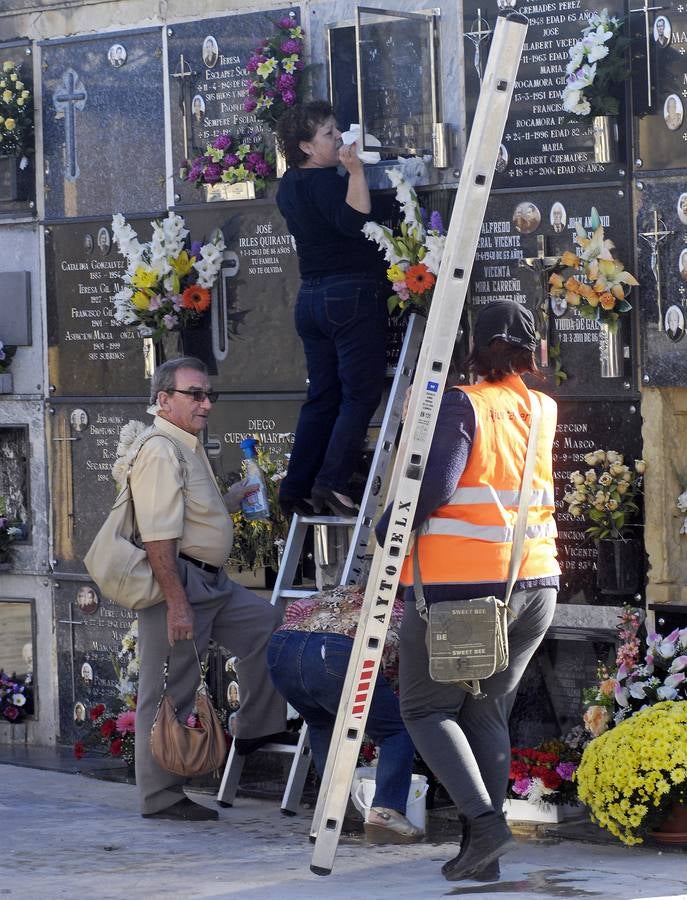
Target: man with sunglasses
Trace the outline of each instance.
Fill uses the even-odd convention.
[[[269,602],[230,580],[223,569],[233,541],[231,514],[251,488],[239,481],[222,497],[200,438],[217,395],[211,388],[205,364],[194,358],[186,357],[165,362],[154,373],[151,384],[151,410],[155,415],[153,428],[161,437],[147,440],[138,453],[130,478],[138,528],[155,576],[164,593],[165,602],[139,611],[138,645],[140,664],[136,727],[136,778],[143,817],[199,821],[219,818],[216,811],[192,802],[183,792],[184,779],[163,770],[151,757],[149,735],[163,687],[163,665],[169,656],[168,690],[176,703],[178,719],[184,723],[192,709],[198,677],[193,640],[202,656],[211,639],[236,654],[242,701],[238,719],[237,753],[246,754],[269,741],[281,739],[286,725],[285,704],[272,685],[266,665],[266,646],[281,617]]]

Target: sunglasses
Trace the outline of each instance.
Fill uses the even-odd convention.
[[[166,393],[174,393],[172,392],[180,393],[191,396],[194,402],[201,403],[207,398],[213,404],[217,402],[219,395],[217,391],[206,391],[199,389],[190,390],[174,389],[169,389]]]

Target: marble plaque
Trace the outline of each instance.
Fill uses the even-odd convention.
[[[581,724],[584,711],[582,696],[583,690],[597,683],[596,671],[599,661],[612,665],[615,655],[615,645],[611,637],[607,640],[590,639],[581,635],[576,639],[546,638],[531,661],[522,679],[510,719],[510,733],[513,746],[532,747],[547,739],[564,737],[576,726]]]
[[[619,179],[623,163],[601,164],[594,161],[591,121],[571,117],[562,109],[561,94],[565,85],[568,48],[579,40],[588,15],[599,7],[593,0],[560,0],[551,3],[519,5],[517,11],[528,17],[529,25],[503,139],[503,170],[495,173],[493,188],[549,184],[577,184]],[[464,7],[463,20],[465,63],[465,82],[468,122],[473,118],[499,8],[494,4],[485,12],[485,5],[477,0],[470,0]],[[605,5],[611,15],[624,16],[624,6],[616,0]]]
[[[213,350],[218,372],[215,385],[218,390],[234,393],[247,391],[274,392],[305,390],[305,366],[303,350],[293,322],[293,311],[300,280],[293,241],[276,206],[268,201],[253,201],[248,203],[212,204],[202,210],[190,210],[185,217],[193,239],[205,240],[217,228],[221,229],[227,247],[213,302],[212,331]]]
[[[202,198],[195,186],[180,179],[178,175],[182,161],[203,153],[207,144],[223,133],[242,134],[256,134],[264,131],[266,126],[242,108],[246,93],[245,82],[248,74],[245,67],[252,52],[262,41],[273,34],[277,21],[293,13],[295,25],[300,23],[299,10],[287,7],[266,12],[256,12],[178,23],[168,30],[168,59],[170,87],[171,123],[176,192],[182,204],[201,202]]]
[[[119,212],[129,213],[155,211],[165,206],[165,146],[161,32],[157,28],[44,42],[42,46],[43,74],[42,82],[45,161],[45,214],[47,219],[56,219],[103,215]]]
[[[584,518],[572,517],[567,511],[568,507],[562,497],[569,489],[569,477],[574,470],[585,471],[590,467],[584,462],[584,455],[595,449],[614,450],[624,455],[626,463],[632,467],[635,458],[641,457],[641,418],[638,403],[605,400],[586,402],[560,401],[556,438],[554,442],[554,480],[558,534],[557,545],[562,572],[559,599],[561,603],[614,605],[622,603],[624,598],[600,594],[596,586],[596,545],[584,534],[588,524]]]
[[[605,237],[614,241],[616,256],[632,271],[629,200],[612,188],[603,188],[587,193],[578,190],[542,191],[492,194],[488,204],[474,261],[468,307],[473,317],[479,308],[493,300],[508,299],[523,303],[534,312],[540,334],[546,337],[547,347],[540,345],[536,359],[546,377],[546,390],[555,396],[588,398],[627,395],[626,383],[631,383],[631,314],[624,315],[621,324],[625,358],[623,377],[600,378],[599,326],[596,321],[583,317],[571,307],[555,308],[548,296],[548,271],[546,259],[540,261],[538,239],[543,236],[545,257],[556,257],[566,250],[575,251],[574,241],[576,224],[581,221],[587,232],[591,231],[589,220],[592,205],[596,206],[604,226]],[[551,348],[560,345],[561,367],[569,377],[557,386]],[[631,304],[638,303],[638,288],[628,297]]]
[[[649,75],[647,74],[646,51],[647,46],[644,16],[638,13],[632,15],[632,38],[633,60],[632,86],[634,110],[634,125],[637,162],[635,169],[659,171],[681,168],[687,166],[687,100],[685,94],[687,83],[687,10],[682,3],[656,6],[649,14]],[[651,98],[648,91],[649,77],[651,81]]]
[[[45,243],[50,384],[54,386],[53,396],[144,396],[148,389],[143,373],[142,341],[134,327],[122,327],[113,319],[113,298],[120,286],[126,262],[112,243],[111,218],[94,221],[54,225],[46,229]],[[149,240],[151,231],[149,221],[132,219],[131,224],[145,240]]]
[[[660,178],[643,178],[641,182],[643,190],[635,190],[635,200],[638,260],[638,278],[641,284],[640,313],[642,351],[641,374],[643,384],[652,387],[681,387],[687,385],[687,342],[685,335],[687,312],[687,191],[683,177]],[[657,245],[657,255],[652,251]]]

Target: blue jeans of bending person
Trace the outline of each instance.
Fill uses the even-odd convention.
[[[337,634],[282,630],[273,634],[267,650],[267,659],[271,677],[276,688],[307,722],[314,761],[319,775],[323,774],[353,642],[351,638]],[[372,805],[394,809],[404,814],[411,781],[414,747],[401,718],[398,699],[381,672],[377,678],[365,731],[379,747],[375,794]]]
[[[369,422],[381,399],[386,366],[388,319],[386,300],[388,289],[378,278],[363,273],[303,279],[296,302],[295,323],[305,351],[309,383],[307,399],[300,412],[287,474],[280,487],[280,496],[285,499],[309,498],[313,485],[345,494],[359,457]]]

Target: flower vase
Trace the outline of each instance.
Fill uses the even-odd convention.
[[[597,587],[601,593],[627,595],[634,594],[640,590],[642,577],[643,546],[641,541],[637,539],[602,539],[597,542]]]
[[[652,836],[657,842],[665,844],[683,845],[687,845],[687,805],[680,803],[675,803],[664,821],[659,828],[652,831]]]
[[[154,341],[152,337],[143,337],[144,373],[145,378],[151,378],[157,368],[165,362],[183,355],[183,350],[180,331],[170,331],[164,333],[158,341]]]
[[[594,152],[595,163],[612,163],[618,160],[618,121],[616,116],[594,116],[592,120],[592,128]]]
[[[31,187],[31,173],[29,168],[26,164],[23,170],[21,167],[21,157],[13,156],[0,156],[0,201],[24,201],[29,199]]]
[[[616,330],[611,330],[610,326],[606,323],[601,323],[599,333],[599,347],[601,374],[601,378],[614,378],[622,376],[622,338],[620,329],[620,325],[616,323]]]

